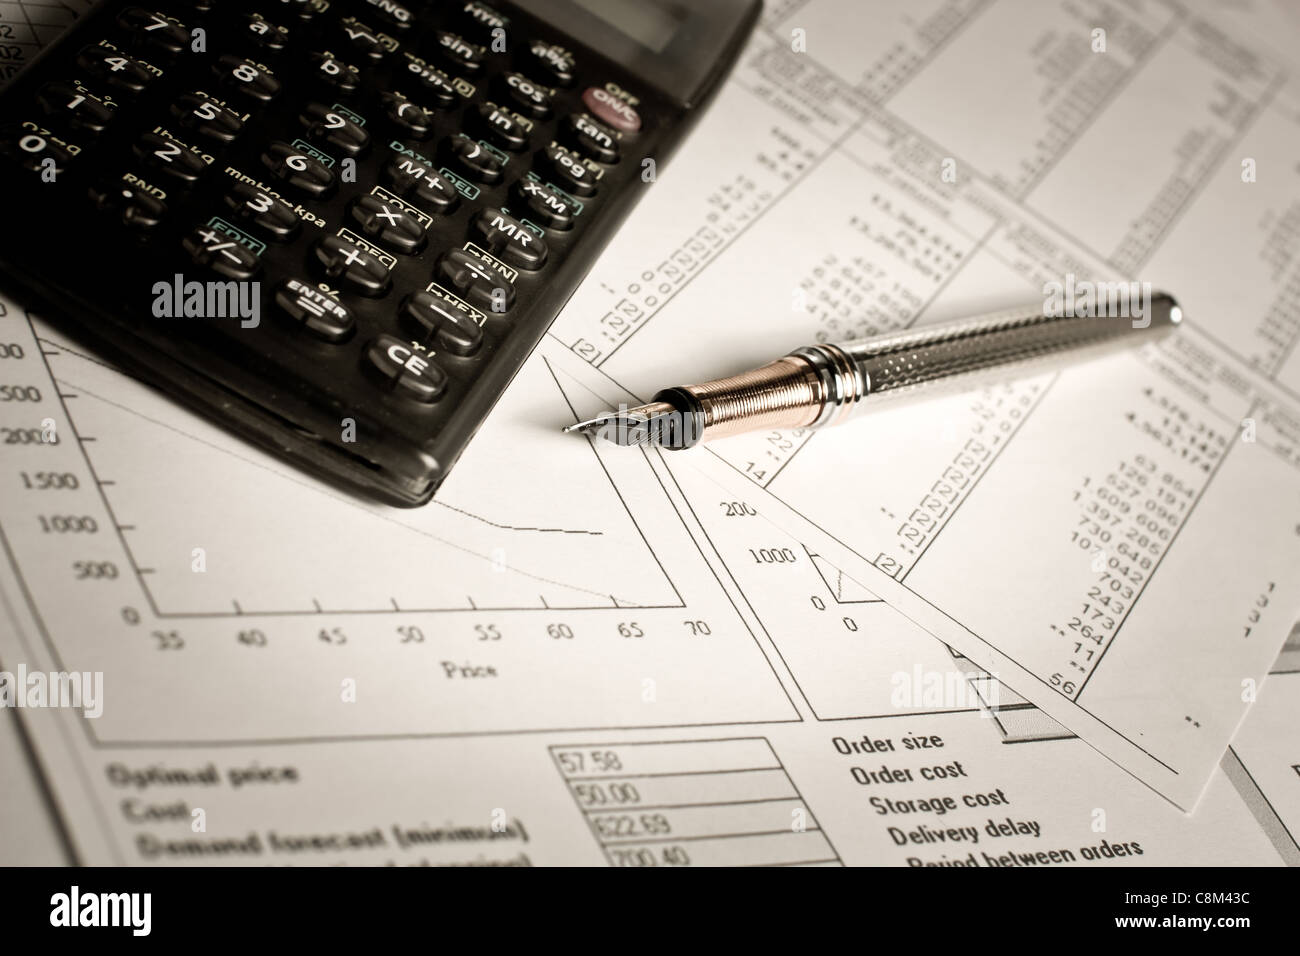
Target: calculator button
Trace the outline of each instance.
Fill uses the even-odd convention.
[[[226,143],[234,140],[242,130],[244,124],[238,114],[198,93],[190,93],[182,96],[171,106],[171,111],[180,121],[182,125],[218,142]]]
[[[409,28],[414,20],[414,15],[410,9],[391,0],[363,0],[385,24],[396,29],[405,30]]]
[[[504,148],[514,151],[524,149],[527,145],[527,132],[520,122],[505,111],[489,103],[479,105],[477,112],[481,125],[492,139]]]
[[[381,97],[386,116],[393,124],[412,138],[425,139],[431,135],[434,123],[433,115],[422,107],[406,98],[395,93],[386,93]]]
[[[65,121],[71,128],[95,133],[102,132],[111,122],[116,112],[116,108],[93,98],[72,83],[54,82],[44,85],[37,95],[37,101],[47,114]]]
[[[133,93],[137,93],[144,89],[154,75],[139,61],[118,51],[98,46],[87,46],[79,54],[77,64],[94,78],[116,89]]]
[[[222,55],[212,69],[224,84],[261,102],[268,102],[279,93],[281,86],[279,82],[270,72],[247,59],[231,55]]]
[[[441,278],[442,282],[471,304],[487,312],[501,313],[510,309],[516,299],[513,285],[481,260],[462,250],[452,250],[443,256],[438,265],[437,276]]]
[[[551,229],[566,230],[572,227],[574,211],[573,202],[560,194],[557,190],[536,180],[524,179],[517,184],[516,192],[529,208],[530,218]]]
[[[385,169],[385,179],[397,194],[409,198],[413,193],[427,211],[438,214],[448,213],[458,204],[459,194],[452,183],[444,176],[433,168],[408,157],[394,156]]]
[[[484,3],[471,0],[465,3],[462,12],[462,20],[466,23],[467,29],[479,36],[488,37],[492,36],[494,30],[507,28],[509,22],[501,13]]]
[[[518,108],[521,113],[540,118],[547,117],[551,113],[552,91],[516,72],[509,72],[502,77],[501,85],[512,105]]]
[[[469,176],[477,181],[489,184],[499,182],[502,177],[503,164],[500,158],[479,143],[461,133],[451,139],[451,151],[461,167]]]
[[[273,174],[286,183],[315,197],[324,196],[332,190],[335,184],[335,176],[331,169],[315,158],[299,151],[289,144],[278,142],[272,144],[262,156],[262,161]]]
[[[206,267],[221,275],[234,280],[248,280],[256,276],[260,268],[260,258],[240,243],[208,227],[198,227],[183,239],[183,247],[191,256],[196,264]]]
[[[300,115],[300,120],[306,128],[309,136],[323,140],[328,144],[350,155],[358,155],[369,145],[370,135],[354,121],[319,103],[311,103]]]
[[[157,12],[138,7],[130,7],[118,14],[117,23],[136,39],[160,50],[173,55],[181,52],[188,47],[191,37],[185,26]]]
[[[623,132],[634,133],[641,129],[641,119],[637,111],[626,102],[603,88],[590,87],[582,93],[583,103],[596,119],[610,127]]]
[[[29,170],[40,173],[46,171],[45,160],[53,160],[53,164],[50,168],[56,178],[63,173],[73,154],[63,146],[44,136],[12,124],[0,131],[0,152]]]
[[[372,367],[391,384],[394,393],[422,403],[431,403],[437,400],[446,388],[447,376],[433,361],[430,356],[420,354],[411,344],[384,333],[372,341],[366,353],[367,358]]]
[[[366,25],[350,18],[349,21],[340,24],[340,28],[352,49],[360,55],[376,63],[383,60],[390,52],[381,39],[379,33]]]
[[[341,342],[350,337],[355,328],[355,321],[349,309],[307,282],[296,278],[291,278],[282,281],[278,286],[274,298],[276,305],[293,321],[327,342]]]
[[[567,86],[572,83],[575,66],[575,57],[566,48],[536,38],[528,44],[526,63],[526,72],[547,82],[559,86]]]
[[[438,50],[443,59],[455,73],[475,73],[481,69],[486,53],[484,47],[471,43],[455,33],[439,30],[435,35]]]
[[[540,270],[547,260],[548,250],[546,240],[515,218],[499,210],[484,209],[476,217],[473,224],[474,232],[487,249],[508,264],[522,270],[533,271]]]
[[[270,52],[278,52],[283,50],[288,41],[289,33],[288,29],[270,22],[263,18],[260,14],[255,13],[245,16],[243,35],[250,39],[253,44],[260,49]]]
[[[441,109],[449,108],[456,104],[458,96],[447,74],[435,67],[419,64],[412,60],[407,62],[407,70],[400,76],[412,82],[412,86],[419,91],[421,101]]]
[[[165,217],[167,208],[162,200],[129,183],[119,180],[90,188],[89,195],[96,209],[102,213],[116,215],[124,225],[134,229],[145,230],[152,229]]]
[[[301,220],[287,205],[263,190],[247,183],[236,183],[223,197],[225,204],[237,216],[252,223],[278,241],[285,242],[294,238],[300,230]]]
[[[403,305],[403,312],[420,332],[424,342],[434,339],[437,346],[460,357],[469,357],[478,351],[483,342],[483,332],[477,321],[461,306],[444,296],[433,292],[421,291],[407,297]]]
[[[597,173],[584,162],[578,154],[561,146],[553,145],[544,149],[545,164],[568,192],[580,196],[588,196],[596,193]]]
[[[313,53],[310,58],[315,68],[314,75],[320,82],[344,95],[354,92],[358,87],[360,80],[360,73],[357,67],[344,62],[326,53]]]
[[[389,269],[371,253],[338,236],[325,236],[315,246],[316,256],[328,277],[337,280],[357,293],[370,297],[379,297],[387,293],[390,283]]]
[[[583,154],[602,163],[617,163],[619,156],[617,138],[612,131],[605,128],[587,116],[575,113],[567,118],[565,125],[571,139]]]
[[[362,196],[355,200],[351,208],[351,216],[364,235],[404,254],[415,254],[424,245],[425,231],[423,225],[399,206],[385,202],[376,196]]]
[[[207,164],[201,156],[168,138],[155,133],[146,133],[135,143],[134,152],[137,157],[187,183],[195,182],[207,170]]]

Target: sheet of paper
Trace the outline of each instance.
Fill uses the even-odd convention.
[[[1175,293],[1189,319],[1167,345],[974,395],[957,395],[869,418],[839,432],[755,434],[716,443],[694,463],[894,607],[1008,683],[1183,808],[1191,809],[1247,708],[1242,689],[1261,680],[1300,607],[1300,317],[1292,290],[1300,271],[1290,223],[1300,206],[1297,99],[1280,66],[1210,24],[1159,3],[1131,8],[1120,26],[1092,4],[878,4],[854,14],[830,2],[770,10],[765,29],[684,158],[574,299],[553,334],[607,379],[644,398],[663,385],[712,378],[764,361],[807,340],[833,341],[1044,299],[1047,282],[1135,279]],[[1093,24],[1111,22],[1111,44],[1094,53]]]
[[[40,402],[24,413],[60,441],[19,444],[8,460],[25,476],[61,476],[48,488],[5,497],[0,522],[5,554],[0,660],[11,670],[102,673],[96,718],[72,708],[19,708],[83,863],[353,863],[682,865],[716,863],[1055,865],[1061,863],[1278,863],[1282,854],[1228,779],[1218,775],[1196,816],[1189,819],[1088,747],[1046,723],[1014,725],[971,666],[811,557],[777,589],[763,564],[746,559],[754,533],[730,503],[686,498],[663,458],[580,443],[576,459],[552,419],[590,412],[598,400],[539,353],[526,369],[436,508],[399,512],[357,504],[233,440],[77,350],[11,309],[0,339],[26,356],[6,369],[14,379],[48,368]],[[509,467],[521,442],[557,469]],[[759,546],[782,554],[800,543],[772,527]],[[81,531],[52,535],[40,518],[77,518]]]
[[[1080,741],[1013,730],[981,701],[975,669],[826,567],[801,560],[781,587],[744,553],[753,545],[783,553],[800,544],[773,526],[756,541],[744,519],[713,520],[731,503],[687,498],[661,457],[594,445],[556,433],[554,420],[589,412],[599,400],[550,361],[573,357],[553,346],[533,358],[434,508],[400,512],[354,502],[212,428],[10,308],[1,320],[8,378],[41,392],[24,410],[3,409],[5,436],[50,428],[57,442],[16,439],[5,461],[10,481],[33,483],[1,498],[0,663],[26,677],[19,714],[82,863],[353,863],[683,865],[717,863],[1054,865],[1068,863],[1279,863],[1280,852],[1228,779],[1217,778],[1196,817],[1188,818]],[[94,695],[75,707],[34,706],[32,674],[77,672]],[[522,447],[536,466],[513,468]],[[935,673],[948,691],[929,697]]]
[[[1293,659],[1287,665],[1291,670],[1275,669],[1259,702],[1253,709],[1223,760],[1223,768],[1288,866],[1300,866],[1300,747],[1295,729],[1300,725],[1300,668]]]
[[[90,8],[93,0],[0,0],[0,86],[2,86],[80,15]]]
[[[0,403],[5,492],[0,498],[0,665],[23,704],[15,710],[77,861],[102,864],[337,863],[677,866],[715,863],[837,865],[1277,864],[1294,859],[1257,797],[1286,795],[1284,721],[1273,709],[1239,738],[1239,763],[1216,772],[1190,818],[1018,695],[859,583],[880,570],[825,557],[832,541],[801,518],[778,524],[774,492],[736,478],[741,459],[629,453],[558,434],[556,424],[598,410],[620,381],[647,392],[692,369],[722,371],[798,343],[817,323],[773,308],[771,286],[760,310],[742,295],[753,274],[728,262],[748,232],[829,287],[805,289],[811,301],[832,302],[836,270],[906,238],[871,233],[919,194],[904,175],[913,141],[871,124],[891,120],[889,97],[943,64],[943,49],[999,5],[900,5],[873,15],[867,47],[838,54],[857,71],[838,79],[814,67],[840,42],[827,6],[770,3],[762,32],[717,106],[543,348],[524,370],[433,506],[405,512],[360,503],[221,433],[0,299],[0,373],[28,400]],[[831,169],[884,178],[849,230],[819,194]],[[970,297],[918,302],[894,320],[1000,302],[1022,286],[957,278]],[[908,264],[890,260],[889,288],[841,305],[837,322],[894,310],[885,292],[907,302]],[[699,183],[712,219],[690,226],[656,208]],[[35,674],[86,674],[80,706],[53,706]],[[1003,238],[1012,221],[1000,208],[983,244],[1018,263],[1035,261]],[[823,438],[760,436],[755,455],[814,451]],[[668,318],[683,289],[710,284],[712,308]],[[803,8],[809,60],[775,56]],[[850,128],[900,152],[848,153]],[[1024,583],[1008,579],[1000,600],[1020,600]],[[948,440],[939,426],[916,444]],[[733,479],[746,494],[718,494]]]

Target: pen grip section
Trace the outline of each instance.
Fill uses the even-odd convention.
[[[684,399],[694,404],[694,411],[702,417],[710,439],[763,428],[784,429],[806,427],[815,423],[823,408],[825,392],[821,379],[808,361],[798,356],[786,356],[757,369],[719,380],[668,390],[655,396],[655,401],[667,401],[679,406]]]

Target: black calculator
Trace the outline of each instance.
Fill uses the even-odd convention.
[[[427,503],[490,410],[733,63],[759,12],[759,0],[520,0],[501,3],[395,0],[111,0],[99,3],[0,93],[0,186],[9,221],[0,244],[0,282],[113,361],[227,427],[315,473],[401,506]]]

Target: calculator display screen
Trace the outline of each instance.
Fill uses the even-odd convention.
[[[590,11],[643,46],[657,53],[663,53],[688,15],[678,6],[642,0],[574,0],[578,5]]]

